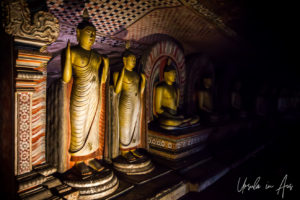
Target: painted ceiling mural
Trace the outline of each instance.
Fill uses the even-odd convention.
[[[210,41],[214,41],[220,44],[228,42],[228,38],[234,38],[236,33],[226,26],[222,19],[206,8],[204,5],[212,6],[207,1],[203,1],[191,0],[97,0],[88,0],[84,1],[76,0],[46,0],[47,9],[58,18],[60,25],[60,35],[57,41],[48,47],[48,51],[53,53],[58,52],[65,47],[67,40],[74,44],[77,43],[75,33],[77,24],[82,20],[81,16],[84,8],[87,9],[92,23],[96,26],[97,32],[96,43],[93,47],[101,53],[107,54],[111,57],[120,55],[120,52],[124,51],[125,41],[130,39],[132,49],[139,55],[150,45],[160,40],[171,37],[182,44],[186,54],[196,52],[210,44]],[[215,0],[216,5],[219,5],[222,0]]]

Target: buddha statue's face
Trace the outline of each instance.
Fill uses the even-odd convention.
[[[170,70],[172,71],[164,72],[164,78],[166,82],[174,83],[176,79],[176,71],[174,70]]]
[[[77,29],[77,38],[80,45],[81,46],[84,48],[86,48],[90,49],[93,44],[94,44],[96,36],[96,32],[95,28],[91,26],[88,26],[82,29]]]
[[[211,88],[212,84],[212,79],[210,78],[204,78],[203,81],[204,87],[207,89]]]
[[[134,66],[135,68],[136,62],[136,57],[133,55],[131,54],[127,57],[123,57],[123,60],[125,68],[130,71],[133,70]]]

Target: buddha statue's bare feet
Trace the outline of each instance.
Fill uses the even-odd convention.
[[[88,166],[83,162],[78,162],[80,163],[76,163],[75,166],[76,170],[83,176],[90,175],[92,174],[92,172]]]
[[[95,159],[93,159],[88,162],[88,163],[90,167],[99,172],[103,170],[105,168],[99,163],[100,162]]]
[[[135,157],[139,158],[143,158],[144,156],[144,155],[140,153],[137,149],[133,149],[135,150],[131,150],[131,152]]]
[[[122,153],[122,155],[128,162],[132,162],[136,161],[137,158],[135,157],[131,151],[129,151],[125,153]]]

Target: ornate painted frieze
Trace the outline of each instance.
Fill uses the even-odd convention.
[[[169,151],[179,151],[192,147],[197,144],[202,143],[206,141],[211,131],[211,129],[207,129],[207,130],[198,131],[193,133],[187,134],[187,135],[183,137],[179,136],[174,136],[157,133],[155,131],[149,130],[148,133],[148,143],[150,146],[160,148]]]
[[[207,136],[206,137],[202,136],[195,137],[191,138],[187,138],[182,140],[176,141],[176,142],[153,136],[149,135],[148,137],[148,141],[149,145],[154,146],[165,149],[173,151],[182,149],[187,148],[199,143],[204,140]]]
[[[45,153],[46,114],[46,87],[47,73],[46,64],[51,57],[50,55],[28,50],[18,50],[18,56],[16,60],[16,101],[15,99],[16,107],[16,158],[16,167],[18,175],[28,172],[32,169],[32,166],[44,163],[46,162]],[[25,119],[26,112],[28,116],[26,122],[28,130],[24,132],[24,123],[22,120]],[[25,105],[25,96],[31,101]],[[24,148],[24,142],[27,141],[25,150]],[[23,125],[20,125],[21,122]]]
[[[32,92],[16,92],[15,97],[15,103],[16,111],[15,115],[16,119],[15,130],[16,128],[15,142],[16,146],[15,157],[16,158],[15,162],[15,174],[18,175],[26,173],[26,172],[30,172],[32,168],[31,149],[31,121],[32,113],[31,115],[32,97]]]

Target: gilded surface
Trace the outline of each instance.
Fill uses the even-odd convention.
[[[116,72],[114,75],[114,89],[116,93],[120,93],[119,106],[119,127],[120,143],[120,147],[122,150],[136,148],[140,141],[140,122],[141,104],[141,100],[142,96],[145,86],[145,76],[143,75],[140,76],[132,70],[135,66],[136,59],[134,55],[132,55],[123,58],[124,63],[124,67],[120,73]]]
[[[31,23],[30,12],[28,8],[25,0],[17,0],[15,1],[8,1],[4,2],[5,9],[6,15],[6,19],[4,25],[6,33],[16,36],[38,40],[43,41],[49,44],[55,41],[59,35],[59,28],[58,19],[48,12],[40,11],[35,14],[33,19],[33,23]]]
[[[176,74],[175,68],[165,70],[164,75],[164,81],[160,82],[155,88],[154,93],[155,91],[155,104],[154,102],[155,111],[154,113],[158,119],[161,127],[167,129],[171,128],[172,129],[178,127],[187,127],[191,125],[195,124],[200,120],[197,117],[193,118],[186,118],[183,116],[178,114],[179,100],[179,89],[175,86]],[[170,67],[169,65],[165,69]]]
[[[108,58],[103,58],[96,52],[91,49],[91,47],[95,40],[95,32],[94,28],[89,26],[80,31],[78,29],[77,33],[79,45],[71,48],[69,42],[66,52],[66,59],[63,77],[63,82],[70,82],[73,73],[73,83],[70,104],[71,130],[71,142],[69,150],[72,156],[85,156],[94,152],[99,149],[99,117],[101,105],[100,90],[100,83],[104,84],[106,81],[108,66]],[[99,70],[102,60],[104,60],[104,66],[101,79],[99,81]]]
[[[71,49],[74,53],[79,55],[78,61],[81,60],[81,65],[78,66],[73,64],[73,69],[74,77],[72,90],[71,97],[70,107],[71,125],[71,139],[70,152],[74,155],[85,155],[89,152],[93,152],[97,150],[99,146],[99,119],[100,107],[99,103],[100,95],[100,90],[98,74],[99,64],[100,57],[94,51],[86,52],[79,49],[79,46]]]
[[[139,141],[139,137],[138,132],[134,130],[138,125],[138,116],[140,108],[140,97],[138,89],[139,79],[138,75],[134,72],[130,72],[126,70],[125,73],[122,90],[120,97],[119,104],[119,115],[120,135],[120,139],[121,147],[129,147],[127,148],[133,147],[137,145]]]

